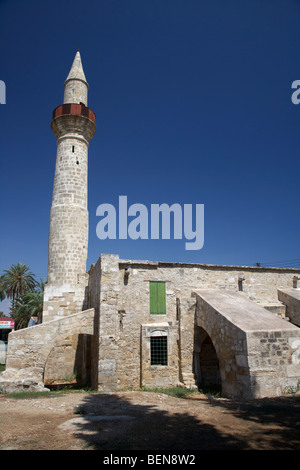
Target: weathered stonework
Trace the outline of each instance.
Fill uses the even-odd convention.
[[[80,313],[66,316],[61,319],[48,322],[24,329],[10,332],[6,362],[6,370],[0,375],[0,389],[2,393],[19,389],[30,390],[43,389],[43,383],[51,383],[54,379],[68,377],[75,374],[81,381],[85,376],[88,368],[90,376],[93,366],[92,361],[95,356],[92,350],[94,346],[94,309],[90,309]],[[63,345],[71,344],[71,350],[61,358],[61,349]],[[83,359],[88,349],[91,357]]]
[[[87,292],[88,276],[84,275],[79,277],[78,283],[71,286],[67,284],[59,286],[53,285],[47,283],[45,287],[44,293],[43,316],[43,322],[45,323],[49,321],[59,319],[63,317],[74,313],[78,313],[88,308],[88,296]]]
[[[141,328],[141,369],[140,371],[141,387],[145,387],[154,388],[175,386],[179,384],[178,371],[178,326],[167,322],[160,322],[158,323],[143,324]],[[150,338],[162,336],[167,338],[167,366],[161,365],[151,365],[150,356]]]
[[[238,292],[209,290],[204,290],[195,293],[197,301],[196,310],[196,324],[205,330],[212,340],[218,357],[221,377],[223,395],[229,397],[254,398],[273,395],[281,395],[288,386],[296,386],[300,376],[300,329],[255,304],[242,294]]]
[[[87,175],[89,141],[93,136],[96,130],[94,114],[87,107],[87,95],[88,85],[83,71],[79,52],[77,52],[72,67],[65,83],[64,104],[54,110],[51,127],[57,139],[57,152],[50,222],[49,229],[47,285],[45,290],[44,321],[48,321],[73,312],[83,310],[86,306],[86,300],[83,295],[86,285],[84,278],[86,274],[86,265],[88,245]],[[68,308],[64,303],[68,303]]]
[[[237,294],[248,300],[252,314],[252,324],[258,323],[261,316],[267,315],[268,321],[261,332],[258,326],[256,334],[263,334],[267,331],[272,334],[273,321],[277,324],[276,331],[294,330],[290,337],[299,335],[300,330],[281,318],[284,314],[284,305],[277,300],[277,287],[292,286],[295,270],[269,269],[256,267],[214,266],[178,263],[167,263],[127,260],[120,260],[117,255],[102,255],[96,264],[91,267],[89,274],[89,296],[92,304],[99,312],[99,348],[98,381],[100,390],[115,390],[121,388],[151,387],[175,385],[179,383],[189,387],[196,387],[194,358],[197,350],[201,349],[201,344],[195,341],[195,330],[197,326],[196,301],[192,296],[194,292],[205,289],[212,289],[217,293]],[[254,344],[250,332],[231,325],[232,333],[226,337],[219,328],[224,318],[220,315],[221,320],[216,322],[212,313],[211,321],[214,325],[214,330],[209,327],[209,321],[204,325],[215,337],[219,337],[218,343],[222,344],[221,367],[222,383],[225,395],[246,396],[245,387],[249,386],[249,395],[279,394],[283,392],[283,384],[295,386],[300,377],[300,370],[292,376],[286,362],[291,361],[292,353],[287,358],[280,358],[285,364],[280,368],[279,350],[274,351],[274,355],[267,360],[275,362],[273,387],[269,381],[270,371],[264,374],[256,367],[256,373],[242,372],[242,363],[250,360],[252,368],[260,355],[266,354],[262,347],[249,352],[245,346],[248,340]],[[151,330],[168,338],[168,366],[151,366],[150,362],[149,345]],[[166,283],[166,315],[150,315],[149,281],[162,281]],[[237,357],[236,369],[231,369],[226,359],[227,351],[234,350]],[[236,381],[229,380],[236,374],[240,375],[243,386]],[[242,292],[239,279],[244,278]],[[285,377],[278,385],[279,376]],[[281,347],[287,347],[285,343]]]

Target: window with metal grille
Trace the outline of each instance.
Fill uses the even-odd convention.
[[[168,356],[167,351],[167,336],[155,336],[150,338],[151,354],[151,365],[161,365],[166,366],[167,364],[167,360]]]

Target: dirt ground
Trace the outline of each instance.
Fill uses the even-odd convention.
[[[282,398],[257,400],[246,403],[201,395],[192,395],[188,398],[174,398],[161,393],[132,391],[110,394],[81,392],[50,395],[46,397],[19,399],[0,394],[0,450],[150,450],[154,451],[163,450],[175,451],[200,450],[300,450],[300,396],[287,396]]]

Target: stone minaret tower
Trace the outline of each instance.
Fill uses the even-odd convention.
[[[88,84],[83,69],[79,50],[75,56],[73,64],[64,85],[64,97],[63,104],[54,109],[51,127],[57,139],[57,151],[52,204],[50,215],[48,255],[48,273],[44,299],[43,322],[51,320],[80,311],[86,308],[84,294],[87,280],[86,269],[88,242],[87,178],[89,142],[96,132],[95,115],[87,106]]]

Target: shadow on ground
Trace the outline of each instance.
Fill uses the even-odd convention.
[[[273,398],[266,398],[237,403],[229,400],[212,400],[213,405],[229,412],[231,416],[234,416],[246,423],[259,426],[262,430],[262,434],[261,439],[266,441],[268,448],[276,450],[300,450],[300,396],[292,395],[290,396],[284,396]]]
[[[300,449],[300,401],[299,397],[292,397],[258,400],[246,403],[240,403],[222,399],[198,400],[192,397],[188,399],[167,399],[161,395],[161,404],[153,400],[153,394],[142,393],[136,394],[97,394],[86,395],[77,410],[74,418],[61,425],[67,431],[71,431],[78,439],[82,440],[93,449],[110,450],[219,450],[273,449]]]

